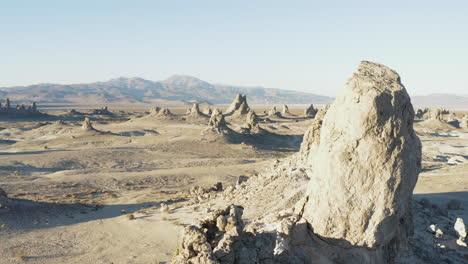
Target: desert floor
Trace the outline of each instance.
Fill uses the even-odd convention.
[[[239,133],[243,120],[227,116],[228,126],[234,130],[230,137],[206,135],[208,117],[191,118],[184,115],[184,109],[172,111],[177,115],[169,119],[149,116],[143,111],[114,110],[114,116],[89,115],[96,131],[81,130],[82,115],[72,116],[63,111],[50,111],[51,117],[40,120],[3,120],[0,124],[0,185],[12,200],[7,209],[0,209],[0,263],[168,263],[176,248],[183,227],[210,210],[227,205],[197,202],[207,197],[198,197],[189,191],[195,186],[209,188],[220,181],[224,187],[235,186],[240,176],[252,177],[271,167],[276,161],[298,152],[302,138],[313,119],[302,118],[302,109],[291,109],[292,114],[259,122],[264,132],[255,136]],[[462,217],[468,224],[468,130],[453,127],[441,122],[416,120],[415,128],[423,144],[423,169],[415,190],[415,200],[426,198],[443,209],[452,198],[461,201],[462,210],[450,211],[450,217]],[[246,208],[246,217],[257,217],[255,208]],[[169,210],[160,210],[163,203],[169,205]],[[255,109],[259,114],[265,109]]]

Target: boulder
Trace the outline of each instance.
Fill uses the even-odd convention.
[[[421,169],[421,144],[413,129],[414,112],[410,99],[396,72],[380,64],[363,61],[347,83],[341,94],[330,107],[322,121],[319,139],[312,158],[307,161],[311,169],[307,200],[303,207],[303,216],[312,226],[314,233],[329,243],[345,248],[364,247],[375,250],[378,261],[389,261],[401,241],[405,241],[407,235],[412,229],[410,206],[412,193]]]

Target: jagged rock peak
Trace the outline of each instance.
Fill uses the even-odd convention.
[[[192,108],[187,110],[187,115],[196,116],[200,116],[203,114],[200,112],[199,105],[198,103],[194,103],[192,107]]]
[[[238,108],[238,109],[235,110],[233,114],[234,116],[245,115],[250,111],[250,109],[247,103],[246,98],[245,99]]]
[[[248,110],[247,100],[246,95],[237,94],[236,97],[229,107],[227,108],[226,113],[227,114],[232,114],[242,107],[243,109],[240,111],[245,111],[246,107]],[[243,102],[245,104],[242,106]]]

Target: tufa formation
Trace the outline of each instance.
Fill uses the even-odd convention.
[[[304,174],[310,183],[295,195],[294,203],[271,211],[243,228],[240,207],[232,206],[218,211],[196,225],[187,227],[178,253],[173,263],[228,263],[233,264],[248,263],[273,264],[288,263],[393,263],[400,247],[412,232],[411,196],[421,168],[421,144],[413,129],[414,111],[409,97],[396,72],[380,64],[363,61],[347,83],[341,94],[330,107],[322,119],[317,118],[306,134],[299,154],[279,164],[275,164],[273,178],[268,174],[262,177],[269,185],[289,181],[289,171]],[[244,187],[250,194],[239,191],[239,195],[253,197],[260,191],[257,185],[250,187],[248,181]]]

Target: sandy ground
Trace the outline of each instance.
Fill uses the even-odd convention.
[[[227,118],[229,125],[236,133],[234,138],[202,136],[207,127],[208,117],[190,118],[183,116],[183,110],[174,111],[177,115],[172,118],[148,117],[143,111],[115,111],[115,116],[90,116],[97,131],[83,131],[80,126],[84,116],[69,116],[64,112],[52,112],[56,117],[40,120],[4,121],[0,123],[0,185],[12,199],[8,207],[0,210],[0,263],[168,263],[175,250],[182,228],[212,208],[195,206],[189,190],[194,186],[210,187],[220,181],[224,187],[235,184],[240,176],[254,176],[271,167],[275,161],[289,156],[298,151],[304,133],[312,119],[301,118],[302,110],[293,108],[291,115],[259,124],[266,132],[260,136],[239,135],[242,120]],[[450,199],[459,199],[465,209],[450,213],[468,220],[468,131],[433,122],[422,121],[416,123],[415,127],[423,143],[423,168],[415,192],[415,200],[426,198],[443,208]],[[169,205],[170,211],[161,211],[161,203]],[[247,217],[256,217],[254,212],[246,212]],[[212,204],[213,208],[224,205]],[[260,114],[264,109],[256,108]]]

